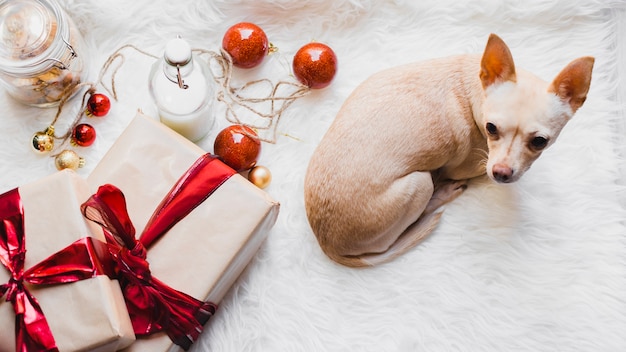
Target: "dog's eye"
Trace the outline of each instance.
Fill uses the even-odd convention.
[[[543,137],[534,137],[531,141],[530,143],[533,149],[538,150],[544,149],[547,145],[548,141],[548,139]]]
[[[486,129],[487,133],[491,136],[496,136],[498,133],[497,127],[492,123],[491,124],[490,122],[486,124]]]

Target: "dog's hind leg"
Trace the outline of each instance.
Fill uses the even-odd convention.
[[[411,196],[411,201],[406,203],[406,214],[392,226],[378,236],[377,243],[367,243],[368,248],[376,248],[380,250],[358,255],[339,255],[335,253],[327,253],[332,259],[344,265],[355,267],[372,266],[390,261],[406,252],[420,243],[436,228],[441,216],[441,211],[436,211],[440,206],[458,197],[466,187],[466,181],[455,181],[439,183],[435,186],[430,172],[416,172],[406,176],[409,178],[395,185],[402,185],[404,195]]]
[[[457,198],[467,187],[467,181],[451,181],[440,183],[435,186],[434,192],[427,205],[418,219],[404,230],[404,231],[391,246],[388,250],[381,254],[361,256],[361,260],[368,265],[375,265],[393,260],[419,244],[435,229],[438,224],[442,214],[439,208],[443,205]]]

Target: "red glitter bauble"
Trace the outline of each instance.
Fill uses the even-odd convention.
[[[261,28],[254,24],[246,22],[241,22],[230,27],[226,32],[223,38],[222,45],[223,49],[232,57],[233,65],[242,68],[251,68],[260,64],[268,53],[269,49],[269,44],[268,39],[265,33]]]
[[[105,95],[100,93],[95,93],[90,96],[87,103],[87,115],[99,117],[105,116],[109,111],[111,106],[109,98]]]
[[[74,144],[79,146],[83,146],[83,147],[92,145],[94,142],[96,137],[96,133],[95,128],[88,124],[84,123],[78,125],[72,130],[71,141]]]
[[[315,89],[323,88],[329,85],[333,79],[337,70],[337,58],[333,50],[327,45],[320,43],[312,42],[300,48],[293,58],[293,70],[296,77],[301,83]]]
[[[232,125],[220,131],[216,137],[214,144],[214,154],[218,156],[224,163],[238,172],[247,170],[255,166],[258,157],[260,153],[261,145],[260,141],[256,138],[257,134],[249,127],[241,125]]]

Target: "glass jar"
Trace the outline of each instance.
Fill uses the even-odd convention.
[[[83,74],[87,70],[80,54],[83,45],[81,35],[71,20],[55,0],[0,0],[0,81],[10,95],[18,101],[31,106],[46,107],[57,105],[63,96],[74,91],[74,87],[81,82]]]
[[[208,133],[215,121],[211,110],[215,94],[211,73],[207,63],[192,54],[192,49],[186,41],[179,37],[170,41],[166,45],[163,57],[154,63],[150,72],[149,89],[152,97],[157,107],[161,122],[193,142],[197,142]]]

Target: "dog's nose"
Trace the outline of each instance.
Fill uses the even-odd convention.
[[[513,174],[513,170],[509,167],[505,165],[501,164],[495,164],[492,169],[492,173],[495,180],[502,183],[507,183],[511,181],[512,179]]]

